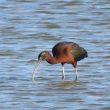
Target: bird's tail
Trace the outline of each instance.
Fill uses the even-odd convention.
[[[86,58],[84,57],[88,57],[88,53],[87,52],[84,48],[80,47],[77,47],[73,52],[73,54],[72,52],[74,59],[77,61],[81,61],[79,60]]]

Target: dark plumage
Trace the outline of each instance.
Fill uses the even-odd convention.
[[[77,74],[77,61],[79,61],[85,58],[86,57],[88,57],[88,54],[86,50],[82,47],[81,47],[77,44],[73,42],[60,42],[58,43],[53,47],[52,52],[53,56],[47,51],[43,51],[39,54],[38,59],[39,62],[43,60],[46,60],[48,63],[53,64],[61,63],[63,68],[62,73],[62,79],[66,78],[65,77],[64,68],[64,64],[67,63],[72,64],[75,69],[76,79],[76,81],[78,77]],[[34,77],[35,71],[33,74],[33,79]]]
[[[52,52],[54,57],[58,58],[64,56],[64,55],[67,56],[71,54],[75,60],[75,61],[79,61],[84,58],[87,57],[88,57],[87,51],[83,48],[78,45],[78,44],[71,42],[61,42],[57,44],[53,47]]]

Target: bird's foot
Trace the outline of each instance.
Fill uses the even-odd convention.
[[[75,81],[78,81],[78,77],[76,75]]]
[[[62,76],[62,80],[65,80],[65,76]]]

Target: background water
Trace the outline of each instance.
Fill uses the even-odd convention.
[[[0,0],[0,110],[44,110],[42,109],[49,110],[110,110],[110,0]],[[61,79],[61,69],[62,69],[60,64],[55,65],[51,65],[45,62],[46,63],[41,64],[38,72],[36,75],[35,82],[32,82],[31,78],[34,65],[37,59],[38,54],[43,50],[50,50],[58,41],[73,41],[79,44],[83,47],[88,51],[89,57],[83,60],[78,63],[78,67],[79,81],[77,82],[74,81],[75,77],[72,66],[70,65],[65,65],[66,75],[66,79],[64,83]]]

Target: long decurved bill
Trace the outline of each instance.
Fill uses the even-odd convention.
[[[34,81],[35,74],[38,69],[39,64],[43,61],[42,60],[38,60],[35,65],[32,75],[32,80]]]

